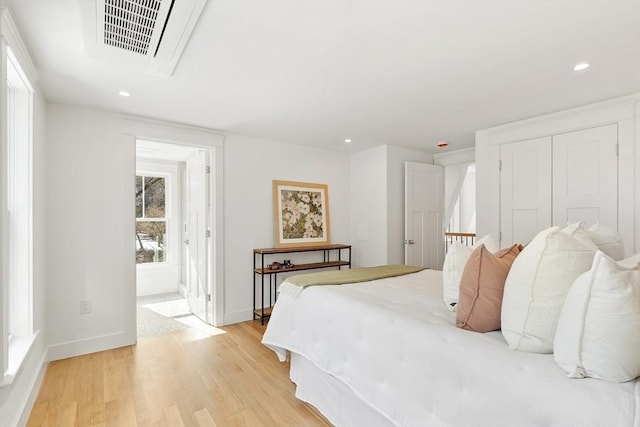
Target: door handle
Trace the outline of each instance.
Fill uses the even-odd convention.
[[[188,240],[184,240],[183,243],[188,245],[189,244],[189,240],[187,239]]]
[[[404,240],[404,244],[413,245],[415,243],[414,240]]]

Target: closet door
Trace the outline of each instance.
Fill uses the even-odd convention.
[[[618,187],[617,124],[604,126],[553,136],[553,224],[561,226],[569,222],[585,221],[587,225],[597,223],[618,230]]]
[[[551,202],[552,198],[551,173],[551,136],[530,140],[500,145],[500,237],[500,243],[502,247],[508,246],[514,243],[527,244],[539,231],[551,226]]]

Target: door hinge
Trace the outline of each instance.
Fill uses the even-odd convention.
[[[207,302],[211,302],[211,294],[208,294],[207,297]]]
[[[617,142],[616,147],[616,156],[619,157],[619,145]]]
[[[502,233],[500,230],[499,235],[499,242],[503,241],[502,240]]]
[[[206,230],[206,237],[209,238],[211,237],[211,230]]]
[[[208,174],[210,174],[211,170],[211,167],[209,166],[205,166],[205,172]]]
[[[502,160],[499,160],[499,171],[502,171]]]

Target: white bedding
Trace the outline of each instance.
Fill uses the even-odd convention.
[[[442,277],[440,271],[424,270],[414,274],[365,283],[307,288],[297,297],[281,294],[275,306],[262,342],[273,349],[281,360],[285,359],[287,350],[300,355],[341,382],[363,401],[396,426],[640,426],[640,380],[620,384],[592,379],[568,379],[556,365],[551,354],[533,354],[509,350],[500,332],[481,334],[455,328],[455,313],[448,312],[442,301]]]

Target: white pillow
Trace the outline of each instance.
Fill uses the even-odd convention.
[[[640,264],[640,253],[633,255],[630,257],[624,259],[617,262],[619,265],[623,267],[632,269],[633,268],[637,268]]]
[[[605,227],[603,227],[598,224],[595,224],[587,229],[590,237],[600,250],[613,259],[613,260],[618,261],[623,259],[625,254],[624,243],[620,235],[615,231]]]
[[[551,353],[553,349],[553,341],[559,315],[568,290],[578,276],[589,269],[592,263],[595,251],[566,233],[561,231],[559,227],[551,227],[539,233],[524,249],[515,260],[505,282],[501,319],[502,332],[510,348],[514,350],[539,353]]]
[[[589,247],[595,251],[599,249],[598,247],[592,239],[590,233],[586,230],[584,226],[584,222],[579,222],[575,223],[570,223],[560,230],[568,234],[586,246]]]
[[[450,311],[456,311],[455,307],[458,301],[461,276],[469,256],[473,250],[483,244],[491,253],[496,252],[499,248],[498,244],[489,234],[476,241],[471,247],[469,247],[456,240],[449,248],[443,264],[443,299],[445,304]]]
[[[599,251],[595,256],[591,270],[579,276],[575,281],[568,294],[560,316],[554,342],[554,360],[572,378],[590,377],[619,382],[625,382],[640,376],[640,266],[630,269],[621,266],[611,258]]]

